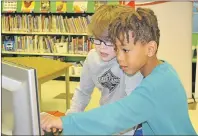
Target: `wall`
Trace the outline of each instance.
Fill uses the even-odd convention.
[[[153,9],[158,18],[159,25],[161,32],[160,43],[158,55],[158,58],[161,59],[168,61],[175,68],[178,73],[185,88],[186,89],[187,97],[190,98],[192,97],[192,58],[191,60],[192,52],[192,3],[190,2],[163,2],[165,3],[161,3],[152,5],[141,6],[143,7],[147,7]]]

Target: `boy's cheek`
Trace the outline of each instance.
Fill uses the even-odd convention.
[[[114,49],[114,47],[107,47],[107,46],[104,48],[99,47],[101,46],[95,45],[95,48],[98,54],[103,61],[109,61],[116,57],[116,53]],[[108,54],[108,56],[104,57],[103,55],[102,57],[100,53],[102,53],[100,52]]]
[[[99,54],[100,58],[104,61],[106,62],[111,60],[115,58],[117,56],[115,54],[111,53],[109,53],[108,56],[103,56]]]

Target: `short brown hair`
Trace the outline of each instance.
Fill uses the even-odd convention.
[[[90,34],[96,37],[97,38],[105,40],[108,40],[108,29],[110,24],[113,20],[119,16],[120,16],[120,13],[131,12],[136,10],[132,7],[119,5],[109,5],[105,4],[105,5],[100,6],[96,11],[91,18],[91,21],[89,25],[88,26],[88,30],[89,34]]]
[[[120,14],[122,15],[118,17],[110,24],[109,31],[109,37],[114,44],[115,44],[116,38],[117,38],[122,42],[120,38],[120,34],[122,34],[124,36],[125,33],[127,37],[127,41],[129,42],[129,31],[132,31],[134,35],[134,43],[135,45],[137,41],[139,41],[143,44],[147,43],[151,41],[155,41],[157,43],[157,47],[159,45],[160,31],[158,25],[157,17],[156,16],[152,10],[147,8],[137,8],[136,12],[131,12]]]

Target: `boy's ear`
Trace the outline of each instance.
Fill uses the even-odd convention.
[[[148,57],[151,57],[155,55],[157,51],[157,43],[154,41],[150,41],[147,45],[148,52],[147,53]]]

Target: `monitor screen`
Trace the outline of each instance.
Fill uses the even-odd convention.
[[[40,119],[38,98],[37,85],[37,78],[36,71],[35,69],[22,66],[12,63],[3,60],[2,65],[2,87],[1,91],[2,95],[2,134],[9,135],[39,135],[41,134],[40,127]]]

